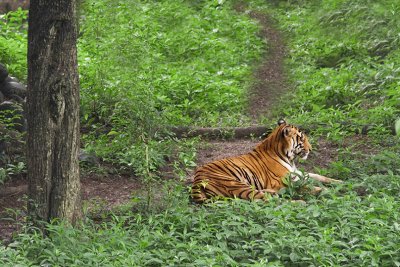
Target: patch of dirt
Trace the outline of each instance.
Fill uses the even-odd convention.
[[[241,155],[249,152],[254,149],[261,140],[242,140],[220,141],[214,141],[214,140],[203,144],[198,153],[198,158],[197,162],[198,166],[202,165],[209,162],[229,157]],[[315,167],[322,168],[328,168],[331,162],[337,161],[339,146],[332,143],[324,139],[321,139],[313,144],[313,150],[307,160],[296,164],[297,168],[303,168],[307,171],[311,172],[315,171]]]
[[[102,176],[97,174],[95,175],[90,174],[84,176],[81,181],[81,189],[84,206],[88,207],[90,210],[105,211],[129,202],[135,192],[141,189],[142,185],[139,180],[135,177],[112,175],[106,175]],[[20,188],[17,192],[4,196],[0,196],[0,244],[2,240],[7,243],[12,237],[14,233],[21,229],[21,225],[25,220],[26,215],[27,193],[27,183],[26,179],[21,178],[19,179],[12,179],[1,186],[1,189]]]
[[[88,201],[93,200],[103,202],[102,208],[109,210],[115,207],[129,202],[132,197],[134,192],[142,188],[142,184],[137,177],[119,176],[108,176],[104,177],[96,175],[92,175],[90,176],[86,176],[82,179],[81,183],[82,187],[82,197],[83,201]]]
[[[0,189],[10,188],[15,189],[12,193],[4,197],[0,197],[0,244],[2,240],[6,241],[10,240],[13,235],[13,233],[19,231],[24,220],[26,212],[25,213],[26,199],[25,195],[26,189],[26,184],[27,184],[25,179],[13,179],[0,186]]]
[[[29,0],[2,0],[0,3],[0,14],[4,13],[8,13],[10,11],[16,10],[20,7],[23,9],[29,9]]]
[[[257,19],[260,23],[262,27],[260,34],[261,37],[267,40],[268,49],[260,65],[254,75],[256,82],[249,92],[249,102],[248,113],[255,124],[261,116],[269,117],[278,100],[289,88],[284,68],[284,58],[285,60],[287,50],[283,34],[275,27],[275,22],[269,17],[258,12],[251,11],[249,14],[252,18]],[[244,8],[242,6],[239,10]]]
[[[250,152],[261,140],[234,140],[226,141],[216,140],[212,140],[208,142],[204,142],[199,150],[198,149],[197,165],[200,166],[212,161],[230,157],[236,156]]]
[[[23,196],[27,189],[27,182],[23,177],[15,179],[12,179],[6,182],[5,184],[0,186],[0,189],[7,189],[10,193],[5,197],[0,196],[0,221],[2,218],[1,214],[8,209],[12,209],[19,208],[25,203],[21,197]]]
[[[315,168],[328,168],[331,162],[337,161],[338,157],[339,149],[339,145],[333,143],[325,139],[321,138],[315,142],[311,144],[313,149],[309,156],[307,160],[300,163],[296,164],[297,168],[304,169],[309,172],[316,172]]]

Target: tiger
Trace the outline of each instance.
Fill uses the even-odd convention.
[[[196,203],[202,203],[209,199],[217,197],[232,198],[237,198],[249,200],[267,199],[267,195],[274,194],[285,187],[284,178],[289,174],[294,181],[299,179],[300,172],[297,169],[294,160],[299,157],[305,160],[308,156],[312,149],[307,136],[297,127],[287,123],[282,119],[278,121],[278,126],[260,143],[249,153],[238,156],[214,161],[197,168],[194,175],[191,192],[191,198]],[[342,181],[315,174],[309,172],[306,176],[324,183],[333,183]],[[317,191],[322,188],[316,188]]]

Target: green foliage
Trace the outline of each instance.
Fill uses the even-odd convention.
[[[15,109],[17,110],[6,110],[0,111],[0,184],[4,183],[7,180],[11,177],[16,176],[22,174],[26,172],[25,164],[25,160],[23,156],[24,136],[26,134],[16,131],[15,128],[21,127],[21,110]]]
[[[398,136],[400,136],[400,119],[397,119],[396,123],[395,124],[395,131]]]
[[[0,113],[0,119],[1,131],[3,135],[0,139],[1,140],[6,140],[8,137],[3,132],[3,131],[8,130],[14,130],[15,128],[22,127],[21,123],[22,121],[22,109],[19,105],[15,104],[13,106],[14,110],[1,110]]]
[[[229,1],[163,1],[141,0],[118,1],[103,0],[99,1],[82,1],[79,12],[80,16],[80,33],[78,48],[81,94],[81,121],[88,134],[84,139],[89,150],[94,151],[108,161],[131,164],[143,169],[146,163],[140,156],[143,138],[147,140],[149,149],[166,154],[168,149],[160,135],[165,136],[165,132],[169,125],[235,125],[242,124],[248,120],[241,114],[245,104],[245,94],[253,64],[260,56],[266,44],[256,34],[259,30],[259,24],[247,16],[236,12]],[[26,82],[27,11],[18,10],[4,15],[0,19],[0,62],[5,63],[10,73]],[[162,160],[154,159],[153,166],[162,164]]]
[[[11,76],[15,76],[22,81],[26,81],[27,69],[27,17],[28,11],[19,9],[15,11],[0,15],[0,63],[4,64]],[[8,178],[25,172],[25,164],[20,155],[5,155],[7,148],[15,146],[22,147],[23,140],[23,135],[13,129],[21,127],[21,112],[14,110],[4,110],[0,112],[0,145],[2,150],[0,152],[0,184],[4,183]]]
[[[226,110],[241,110],[243,106],[239,96],[244,92],[239,92],[245,78],[251,69],[247,65],[259,55],[261,49],[260,40],[252,36],[258,29],[257,24],[225,7],[220,9],[207,5],[194,7],[184,1],[126,1],[122,3],[111,1],[86,2],[84,7],[85,15],[81,26],[82,36],[80,40],[80,59],[83,107],[89,115],[97,114],[101,117],[115,116],[121,118],[126,118],[128,114],[111,114],[127,110],[135,116],[141,110],[146,110],[142,117],[165,116],[169,123],[186,123],[203,116],[205,111],[221,113]],[[120,107],[114,107],[113,103],[119,103]],[[126,105],[130,102],[135,102],[132,106]],[[119,14],[111,19],[111,14]]]
[[[105,0],[101,1],[86,1],[83,7],[84,15],[81,26],[82,36],[79,43],[83,111],[91,116],[96,115],[103,119],[124,118],[130,123],[135,120],[142,124],[142,120],[147,117],[153,119],[160,116],[170,124],[195,123],[199,119],[207,123],[208,117],[219,116],[228,110],[236,116],[243,110],[244,98],[244,83],[251,71],[249,64],[259,57],[264,43],[254,34],[258,31],[258,24],[247,17],[234,12],[228,2],[217,6],[207,1],[194,6],[188,1],[145,1],[133,0],[121,2]]]
[[[24,162],[23,161],[19,161],[14,164],[6,164],[6,166],[2,167],[0,167],[0,185],[2,184],[8,179],[12,176],[17,175],[24,173],[26,173],[26,166]]]
[[[6,66],[10,74],[26,82],[27,72],[27,16],[28,12],[25,10],[19,9],[16,11],[0,15],[0,62]]]
[[[341,153],[338,162],[333,162],[328,170],[329,170],[330,175],[344,179],[354,178],[359,179],[362,177],[368,176],[376,174],[390,175],[394,174],[396,175],[400,175],[400,154],[396,151],[386,150],[371,156],[365,155],[360,159],[354,159],[355,153]]]
[[[101,0],[103,1],[86,1],[82,4],[81,19],[81,36],[78,43],[82,104],[82,122],[92,132],[97,132],[90,138],[92,148],[106,159],[125,162],[129,164],[144,166],[143,157],[139,157],[143,139],[150,140],[147,144],[150,150],[160,151],[159,145],[161,141],[158,136],[163,133],[168,125],[196,125],[241,124],[245,118],[241,115],[245,101],[244,92],[252,69],[249,65],[260,57],[264,44],[256,34],[259,29],[258,24],[247,16],[235,12],[228,2],[199,1],[195,3],[188,1],[142,1],[138,0],[120,1]],[[157,165],[161,160],[156,159],[152,164]]]
[[[281,1],[272,8],[273,15],[277,20],[290,39],[289,46],[290,51],[288,63],[288,67],[295,89],[287,95],[282,103],[282,109],[278,110],[276,114],[284,112],[286,116],[304,125],[322,124],[327,127],[318,127],[317,132],[331,135],[332,139],[339,139],[350,132],[360,129],[368,124],[372,134],[380,135],[390,133],[394,122],[400,113],[399,67],[400,59],[400,38],[398,34],[400,27],[400,7],[396,1],[390,0],[381,1],[347,0],[332,0],[330,1]],[[252,1],[254,8],[266,7],[259,1]]]
[[[285,186],[285,188],[282,188],[278,193],[281,197],[291,199],[302,200],[306,199],[310,196],[310,192],[312,191],[314,186],[314,182],[313,180],[309,178],[309,177],[307,173],[300,172],[302,173],[293,173],[283,178],[283,183]],[[297,178],[294,181],[293,178]]]
[[[342,184],[334,185],[317,196],[311,196],[303,191],[311,185],[307,175],[301,176],[299,181],[287,180],[288,189],[280,192],[280,196],[270,197],[267,203],[260,201],[249,202],[237,199],[226,201],[217,201],[204,205],[193,205],[189,203],[187,189],[174,183],[166,182],[162,187],[156,186],[153,193],[160,197],[158,207],[153,203],[150,210],[146,199],[134,195],[131,205],[112,213],[104,213],[100,223],[87,218],[81,226],[75,228],[55,222],[47,226],[51,236],[44,239],[40,233],[21,234],[7,247],[1,246],[0,266],[27,265],[80,266],[241,266],[396,266],[400,264],[400,226],[399,222],[400,198],[398,193],[400,189],[400,155],[395,147],[391,149],[363,159],[350,150],[343,150],[339,156],[340,161],[327,171],[346,181]],[[307,203],[294,203],[290,200],[307,197]]]
[[[383,198],[379,188],[375,192],[367,197],[358,196],[350,192],[342,196],[328,192],[320,199],[313,198],[305,205],[272,198],[269,203],[235,200],[202,206],[189,206],[180,200],[180,205],[168,208],[163,212],[156,214],[125,213],[124,215],[112,215],[106,223],[94,224],[90,220],[80,227],[74,229],[66,225],[53,224],[48,226],[50,234],[49,238],[42,238],[40,234],[20,235],[8,248],[0,247],[2,251],[0,262],[5,267],[16,262],[28,265],[77,266],[175,266],[179,265],[192,266],[290,266],[298,265],[317,266],[331,265],[350,266],[387,266],[400,261],[399,248],[399,196],[395,191]],[[399,180],[400,176],[393,176],[392,180]]]

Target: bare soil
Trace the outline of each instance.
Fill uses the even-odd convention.
[[[214,141],[209,141],[208,143],[204,143],[199,151],[198,156],[198,165],[202,165],[206,163],[211,161],[244,154],[250,152],[261,140],[243,140],[221,141],[216,140]],[[331,143],[322,139],[318,141],[318,150],[311,153],[309,160],[300,164],[299,167],[302,167],[308,171],[313,171],[315,165],[320,168],[324,168],[329,167],[329,164],[337,160],[338,146]]]
[[[104,174],[105,175],[93,174],[87,174],[82,177],[81,183],[82,189],[82,200],[89,209],[106,210],[111,210],[112,208],[123,204],[129,202],[132,197],[133,192],[140,190],[143,186],[138,179],[134,177]],[[3,192],[5,188],[14,192],[5,196],[0,196],[0,241],[9,241],[15,231],[19,230],[26,216],[27,184],[26,178],[19,177],[16,179],[12,179],[1,186]]]
[[[261,116],[268,117],[278,101],[282,94],[286,92],[289,87],[284,68],[284,61],[287,50],[283,34],[276,28],[273,20],[269,17],[258,12],[250,12],[250,16],[256,19],[260,22],[262,29],[260,33],[261,37],[267,40],[268,49],[259,67],[255,72],[254,77],[256,82],[249,94],[248,112],[254,123],[256,123]]]

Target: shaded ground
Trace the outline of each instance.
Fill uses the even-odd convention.
[[[82,198],[86,207],[86,208],[100,210],[109,210],[114,207],[129,202],[133,193],[141,188],[141,184],[136,177],[132,177],[112,175],[98,175],[86,174],[82,179]],[[13,179],[6,183],[1,188],[16,189],[16,192],[3,197],[0,196],[0,240],[9,240],[15,230],[18,230],[26,215],[26,201],[27,181],[24,179]]]
[[[24,9],[28,9],[29,7],[29,0],[4,0],[0,1],[0,14],[10,12],[8,11],[16,10],[20,7],[22,7]]]

